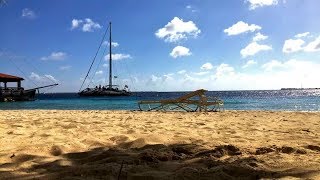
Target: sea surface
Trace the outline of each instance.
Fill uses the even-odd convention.
[[[135,92],[132,96],[126,97],[80,97],[75,93],[63,93],[41,94],[37,94],[37,100],[24,102],[0,102],[0,109],[3,110],[32,109],[50,109],[73,110],[138,110],[138,106],[137,102],[141,100],[155,100],[175,98],[185,94],[187,92]],[[224,106],[226,110],[271,110],[300,111],[320,111],[320,90],[256,90],[254,91],[210,91],[206,93],[207,96],[212,97],[218,97],[224,101]]]

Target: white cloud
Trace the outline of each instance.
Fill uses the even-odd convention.
[[[147,87],[145,86],[155,88],[159,90],[163,90],[165,88],[161,85],[170,84],[171,84],[175,82],[174,75],[173,73],[168,73],[170,74],[165,74],[161,76],[152,75],[145,81],[138,81],[145,84],[141,86]],[[153,89],[149,89],[147,90],[151,90]]]
[[[174,58],[185,56],[189,56],[193,53],[190,52],[190,49],[187,48],[182,46],[176,46],[172,51],[170,54],[170,56],[172,56]]]
[[[94,30],[102,28],[102,27],[99,23],[95,22],[91,19],[89,18],[87,18],[83,20],[79,19],[73,19],[72,22],[71,26],[71,30],[76,29],[80,29],[84,32],[93,32]]]
[[[58,68],[63,71],[71,69],[71,66],[67,65],[68,66],[62,66]]]
[[[261,66],[265,71],[273,73],[280,72],[290,72],[293,74],[295,73],[300,75],[304,75],[304,76],[311,73],[315,73],[320,75],[320,72],[316,69],[320,68],[320,64],[310,61],[300,60],[293,59],[286,61],[282,62],[277,60],[271,60],[271,61],[266,63]],[[289,80],[291,79],[289,76],[287,80]]]
[[[182,81],[184,84],[185,86],[185,84],[189,84],[195,81],[201,81],[201,78],[194,77],[188,74],[184,74],[184,76],[182,80]]]
[[[163,75],[163,81],[172,80],[173,80],[175,79],[171,76],[175,75],[172,73],[167,74]]]
[[[155,82],[159,80],[160,78],[161,80],[161,78],[154,75],[151,75],[151,78],[150,78],[152,82]]]
[[[261,51],[265,51],[272,50],[272,47],[268,45],[261,45],[256,42],[251,42],[250,44],[245,47],[245,48],[240,51],[241,54],[243,58],[250,56],[252,56],[256,54]]]
[[[93,21],[89,18],[86,18],[82,28],[82,31],[87,32],[93,32],[94,29],[99,29],[101,28],[100,24],[97,23]]]
[[[188,71],[184,70],[181,70],[176,73],[180,74],[184,74]]]
[[[315,52],[320,51],[320,36],[315,39],[307,44],[308,45],[303,46],[305,43],[305,41],[301,39],[289,39],[285,41],[283,48],[283,52],[286,53],[291,53],[300,51],[309,52]],[[303,37],[305,35],[300,35],[301,38],[301,36]],[[305,34],[304,32],[303,34]]]
[[[296,52],[302,50],[303,50],[302,45],[306,42],[301,39],[289,39],[285,41],[282,51],[285,53],[289,53]]]
[[[50,75],[44,75],[44,76],[54,82],[58,82],[58,81],[57,78],[56,80],[54,76]]]
[[[211,73],[209,71],[201,71],[203,72],[198,72],[192,74],[199,76],[201,76]]]
[[[101,65],[104,67],[108,67],[109,65],[105,63],[106,64]],[[109,61],[109,58],[108,59]]]
[[[160,86],[163,82],[162,78],[155,75],[151,75],[147,81],[146,84],[146,86],[154,86],[152,87],[156,86]]]
[[[22,14],[21,17],[29,19],[33,19],[36,18],[36,14],[34,13],[35,12],[27,8],[25,8],[22,10]]]
[[[94,74],[99,75],[100,75],[104,73],[101,69],[100,71],[98,71]]]
[[[183,20],[177,17],[174,17],[169,23],[162,28],[158,30],[157,31],[155,34],[158,38],[163,39],[167,42],[177,42],[183,39],[187,39],[190,37],[197,37],[200,33],[201,31],[196,25],[193,21],[184,22]]]
[[[269,37],[262,34],[259,32],[253,37],[253,41],[259,41],[264,40],[268,38]]]
[[[295,35],[295,38],[300,38],[308,36],[310,33],[308,32],[304,32],[306,33],[302,33]]]
[[[112,54],[112,60],[116,60],[131,59],[132,58],[131,55],[127,54]],[[109,59],[110,54],[108,54],[103,58],[108,61]]]
[[[72,25],[71,30],[79,27],[82,22],[83,24],[83,20],[81,20],[73,19],[72,21]]]
[[[196,73],[190,73],[171,75],[172,79],[165,79],[163,75],[149,77],[148,81],[142,80],[139,83],[143,90],[164,91],[180,91],[195,90],[201,88],[211,90],[239,90],[246,89],[250,90],[255,89],[279,89],[283,87],[300,87],[302,82],[304,87],[317,87],[320,83],[320,79],[318,78],[320,75],[320,63],[306,60],[298,60],[293,59],[285,61],[272,60],[256,68],[257,71],[248,71],[244,69],[237,70],[229,64],[223,63],[213,68],[213,70],[206,74],[204,72],[201,76]]]
[[[315,40],[311,42],[307,45],[305,46],[304,50],[307,52],[315,52],[320,51],[320,35],[319,37],[315,39]]]
[[[257,30],[260,30],[261,28],[260,26],[253,24],[250,25],[242,21],[240,21],[230,27],[224,30],[225,34],[226,32],[228,36],[242,34],[240,33],[245,33],[251,31],[249,32],[253,32]]]
[[[186,9],[189,10],[194,13],[194,12],[198,12],[197,11],[193,6],[189,5],[188,6],[187,4]]]
[[[120,46],[119,45],[119,43],[115,42],[113,42],[112,41],[111,46],[116,47]]]
[[[41,60],[47,61],[48,60],[58,61],[59,60],[63,60],[67,58],[67,53],[63,52],[53,52],[48,56],[41,57]]]
[[[266,63],[262,65],[262,68],[266,71],[271,71],[275,69],[276,68],[280,68],[284,66],[280,61],[275,60],[271,60],[271,61]]]
[[[208,63],[203,64],[200,69],[205,70],[210,70],[214,67],[213,66],[211,63],[207,62]]]
[[[228,64],[223,63],[221,64],[216,68],[216,72],[215,77],[218,78],[222,77],[223,76],[227,76],[234,75],[235,73],[235,69]]]
[[[115,42],[111,42],[111,46],[114,47],[118,47],[119,45],[119,43]],[[104,41],[102,45],[107,45],[108,47],[110,43],[108,41]]]
[[[249,60],[246,62],[247,63],[243,65],[242,68],[247,68],[253,65],[257,64],[257,61],[251,60]]]
[[[245,1],[250,3],[249,9],[252,10],[253,10],[259,7],[267,6],[276,5],[278,4],[278,0],[247,0]]]
[[[32,72],[30,76],[28,77],[31,79],[37,82],[42,83],[51,83],[52,81],[56,83],[57,82],[59,81],[53,77],[55,76],[49,75],[45,75],[41,76],[33,72]]]

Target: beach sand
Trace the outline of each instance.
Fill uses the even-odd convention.
[[[0,179],[119,179],[163,179],[244,179],[275,178],[292,179],[301,178],[320,179],[320,112],[282,112],[260,111],[231,111],[204,113],[168,112],[112,111],[103,111],[81,110],[77,111],[61,110],[16,110],[12,111],[0,110]]]

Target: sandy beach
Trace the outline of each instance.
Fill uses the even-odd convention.
[[[77,111],[61,110],[20,110],[10,111],[0,110],[0,179],[125,179],[226,179],[293,178],[301,178],[320,179],[320,112],[282,112],[260,111],[230,111],[206,113],[166,112],[114,111],[101,111],[81,110]]]

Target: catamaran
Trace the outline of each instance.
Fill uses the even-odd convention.
[[[130,96],[131,94],[131,92],[129,90],[127,85],[125,85],[123,89],[119,89],[119,86],[117,85],[112,84],[112,47],[111,28],[111,23],[110,21],[109,26],[109,84],[101,87],[101,85],[91,88],[88,87],[81,91],[82,88],[89,74],[96,57],[98,53],[96,53],[96,55],[92,62],[90,67],[84,80],[82,84],[78,93],[81,96]],[[108,30],[108,29],[107,29],[102,40],[98,49],[99,52],[99,50],[104,41],[104,38]]]

